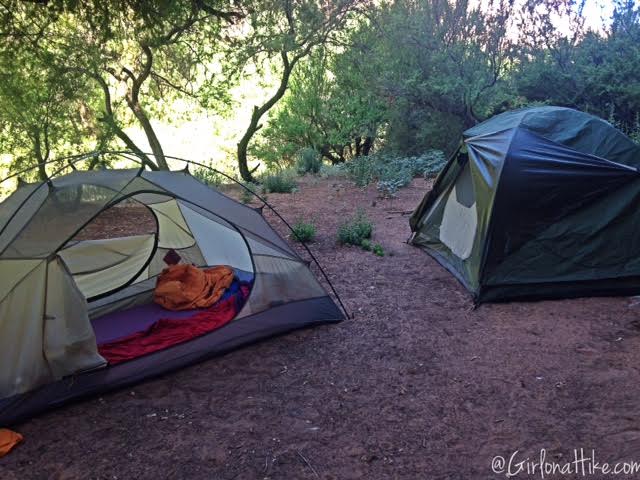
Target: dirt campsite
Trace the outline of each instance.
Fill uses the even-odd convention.
[[[637,427],[640,343],[640,306],[632,297],[594,298],[474,305],[467,291],[441,266],[421,250],[405,243],[410,233],[408,215],[430,186],[432,180],[416,179],[393,199],[380,199],[375,187],[359,188],[344,179],[304,177],[294,194],[270,194],[268,200],[286,219],[313,218],[319,233],[310,245],[353,317],[340,323],[302,330],[263,341],[131,387],[55,409],[15,426],[26,440],[0,461],[0,478],[8,480],[37,479],[356,479],[419,479],[505,478],[493,470],[495,456],[538,462],[542,450],[549,461],[572,461],[575,449],[594,450],[599,462],[633,461],[640,458],[640,431]],[[385,248],[382,257],[356,247],[338,246],[335,230],[356,209],[361,209],[374,223],[373,240]],[[282,236],[288,236],[288,229],[265,210],[265,215]]]

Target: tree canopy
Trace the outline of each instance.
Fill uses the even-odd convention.
[[[241,106],[233,96],[239,86],[249,84],[261,93],[241,126],[234,155],[240,177],[254,182],[256,169],[288,166],[302,152],[312,149],[327,162],[341,163],[379,151],[415,156],[432,149],[449,151],[456,147],[461,131],[495,114],[516,107],[542,103],[573,107],[604,117],[637,140],[640,135],[640,7],[632,0],[616,0],[611,16],[596,30],[586,28],[581,4],[570,0],[539,0],[535,2],[446,0],[393,0],[382,2],[363,0],[130,0],[122,1],[0,0],[0,153],[10,155],[12,171],[34,165],[33,176],[45,180],[53,167],[60,168],[69,154],[122,148],[133,151],[150,168],[169,169],[165,141],[157,132],[158,124],[182,121],[173,105],[186,100],[207,115],[228,115]],[[69,168],[95,168],[105,159],[97,156],[80,164],[69,164]],[[151,151],[134,139],[132,130],[141,131]]]

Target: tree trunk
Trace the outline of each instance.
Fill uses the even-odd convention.
[[[370,153],[371,149],[373,145],[373,137],[371,136],[366,136],[362,146],[362,155],[367,157]]]
[[[249,126],[237,146],[237,155],[239,171],[242,179],[247,182],[255,183],[253,173],[257,167],[252,170],[249,169],[248,164],[248,155],[247,155],[249,143],[254,134],[262,127],[259,124],[260,115],[258,107],[254,107]]]
[[[345,162],[344,152],[336,154],[332,152],[330,145],[326,144],[320,147],[320,153],[322,157],[326,158],[334,165]]]
[[[158,166],[146,155],[120,127],[116,122],[111,101],[111,96],[108,84],[99,73],[86,70],[81,70],[82,72],[87,74],[92,78],[97,81],[103,91],[104,99],[105,115],[99,120],[104,122],[110,127],[117,137],[121,139],[125,145],[139,157],[144,165],[146,165],[153,170],[158,170]]]
[[[149,119],[139,103],[130,107],[143,129],[145,133],[155,159],[157,166],[162,170],[169,170],[169,166],[164,155],[163,150]]]
[[[143,84],[150,75],[153,62],[153,56],[151,48],[146,43],[139,43],[145,57],[142,70],[136,77],[129,69],[123,68],[123,72],[131,79],[132,83],[130,91],[126,98],[129,107],[142,127],[146,136],[158,167],[163,170],[170,170],[163,152],[161,145],[148,117],[141,104],[139,98],[140,90]]]
[[[101,120],[109,125],[113,130],[117,137],[121,139],[126,146],[140,158],[144,165],[146,165],[153,170],[157,170],[159,169],[158,165],[149,159],[149,158],[133,141],[117,124],[113,118],[113,117],[109,115],[105,115]]]
[[[282,51],[281,56],[283,63],[283,71],[278,90],[260,107],[254,107],[252,114],[250,123],[247,129],[237,145],[237,156],[239,169],[242,179],[248,182],[256,182],[252,174],[257,168],[250,170],[248,166],[248,158],[247,154],[250,141],[254,135],[261,127],[259,122],[263,115],[271,109],[284,95],[286,91],[292,70],[297,62],[302,57],[296,56],[293,60],[289,61],[287,52]]]
[[[50,152],[48,148],[45,148],[45,153],[43,154],[40,135],[40,131],[36,130],[32,139],[34,144],[34,151],[38,167],[37,167],[39,179],[44,182],[48,181],[49,177],[46,171],[46,162],[48,161]]]
[[[359,136],[358,135],[355,139],[355,147],[356,149],[355,156],[358,157],[361,155],[361,137]]]
[[[469,104],[465,106],[464,113],[464,125],[465,129],[471,128],[479,123],[479,121],[473,109],[473,105]]]

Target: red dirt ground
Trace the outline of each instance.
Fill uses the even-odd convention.
[[[544,447],[549,461],[571,460],[573,448],[595,449],[597,462],[640,461],[640,309],[628,298],[602,298],[485,305],[473,311],[470,298],[454,278],[423,252],[404,243],[409,234],[408,217],[400,213],[416,206],[428,185],[418,179],[394,200],[377,200],[374,187],[361,191],[341,179],[304,179],[299,194],[269,196],[269,200],[292,222],[299,217],[316,221],[319,232],[313,247],[355,318],[339,324],[310,329],[271,339],[140,385],[44,414],[15,428],[25,435],[25,442],[0,461],[0,479],[326,479],[473,479],[506,478],[491,472],[492,457],[520,451],[518,459],[537,458]],[[375,222],[374,241],[382,244],[388,254],[382,258],[356,248],[336,246],[336,226],[359,207]],[[516,478],[541,478],[522,473]],[[544,478],[573,478],[556,474]]]

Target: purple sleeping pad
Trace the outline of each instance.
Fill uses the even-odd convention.
[[[195,313],[208,309],[196,309],[181,311],[174,311],[168,310],[155,303],[150,303],[121,311],[113,312],[92,320],[92,324],[96,337],[97,344],[101,345],[138,332],[145,330],[160,319],[182,319],[192,317]],[[252,279],[247,272],[236,271],[236,277],[231,285],[224,294],[219,301],[223,301],[238,291],[241,284],[251,284]]]
[[[154,303],[150,303],[125,310],[108,314],[93,320],[92,323],[98,345],[110,342],[137,332],[145,330],[160,319],[164,318],[179,319],[191,317],[198,310],[172,311],[168,310]]]

